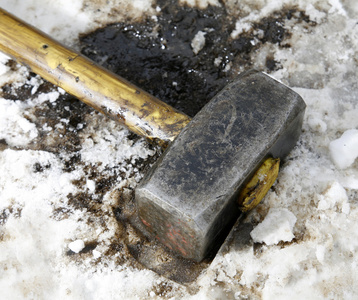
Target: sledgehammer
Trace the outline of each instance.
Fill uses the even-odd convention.
[[[268,76],[255,70],[245,72],[219,92],[192,120],[187,116],[105,69],[78,53],[62,45],[45,34],[6,12],[0,9],[0,50],[16,59],[47,80],[57,85],[96,109],[127,126],[133,132],[158,142],[164,146],[169,145],[135,190],[135,199],[139,216],[147,230],[161,242],[184,257],[198,261],[202,260],[234,223],[241,211],[250,210],[258,204],[274,182],[278,172],[279,160],[285,157],[295,145],[300,134],[305,105],[301,97],[289,88]]]

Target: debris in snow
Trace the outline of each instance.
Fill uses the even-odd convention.
[[[338,139],[331,142],[329,146],[330,153],[333,161],[338,168],[343,169],[347,168],[353,164],[355,160],[358,156],[358,129],[352,129],[344,132],[342,136]]]
[[[192,48],[194,53],[197,54],[202,50],[205,44],[205,38],[206,32],[200,31],[198,31],[196,35],[194,37],[191,43]]]
[[[261,243],[263,242],[267,245],[273,245],[278,243],[281,241],[287,242],[291,241],[294,237],[293,228],[296,222],[296,218],[294,214],[288,210],[283,208],[282,209],[276,208],[272,208],[269,212],[263,221],[258,225],[254,229],[250,234],[255,243]]]
[[[76,240],[68,244],[69,249],[75,253],[79,253],[80,251],[84,249],[85,245],[84,241],[82,240]]]

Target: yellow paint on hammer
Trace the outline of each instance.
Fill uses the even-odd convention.
[[[239,197],[239,202],[241,207],[241,211],[246,212],[250,211],[258,205],[262,200],[276,180],[279,172],[280,159],[267,158],[262,164],[252,177],[251,179],[241,191]]]

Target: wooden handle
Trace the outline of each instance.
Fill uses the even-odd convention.
[[[0,8],[0,50],[12,57],[22,64],[29,67],[32,71],[71,94],[90,106],[125,125],[133,132],[165,145],[174,139],[190,120],[188,116],[178,111],[120,77],[98,65],[80,54],[62,45],[44,33],[19,19]]]

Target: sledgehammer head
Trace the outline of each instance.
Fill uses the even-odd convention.
[[[139,217],[150,232],[161,242],[184,257],[199,261],[203,259],[211,249],[216,247],[218,242],[232,225],[240,214],[238,196],[241,189],[265,159],[269,157],[282,158],[286,156],[296,143],[300,134],[305,105],[301,97],[289,88],[266,75],[256,71],[250,71],[243,74],[236,80],[228,85],[205,106],[183,130],[156,163],[137,188],[135,194]]]

